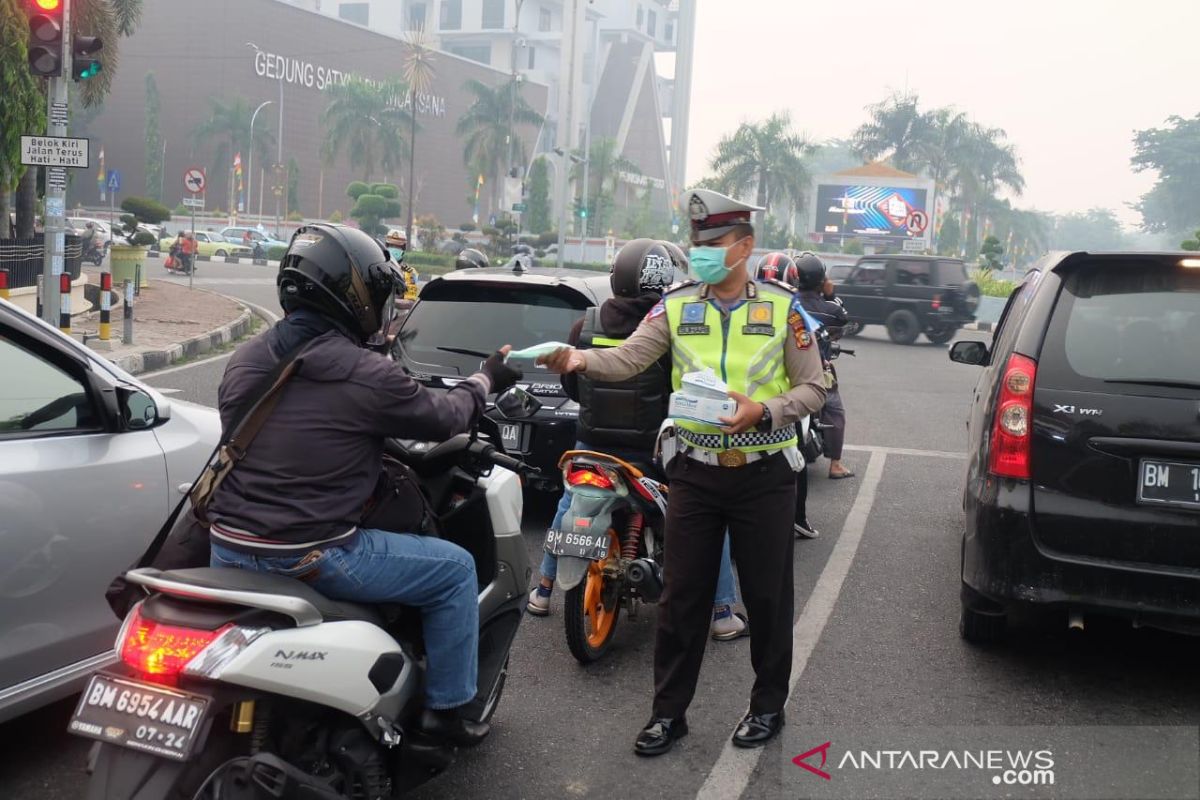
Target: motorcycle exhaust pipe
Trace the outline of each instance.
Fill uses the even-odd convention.
[[[660,566],[651,559],[641,558],[633,561],[626,567],[626,580],[647,603],[656,603],[659,599],[663,590],[662,571]]]

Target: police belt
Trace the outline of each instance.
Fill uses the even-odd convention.
[[[751,463],[775,454],[780,450],[771,450],[744,452],[740,448],[779,445],[780,449],[797,435],[794,424],[771,432],[750,432],[728,435],[695,433],[682,428],[676,430],[682,446],[682,452],[689,458],[709,465],[735,467]]]

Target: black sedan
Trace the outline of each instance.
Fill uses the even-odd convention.
[[[608,273],[587,270],[534,268],[517,270],[500,267],[462,270],[433,278],[422,289],[420,298],[406,318],[397,338],[396,356],[412,375],[429,388],[443,390],[479,370],[482,353],[489,353],[505,343],[519,349],[550,341],[565,341],[573,324],[589,308],[611,297]],[[498,421],[505,449],[542,470],[539,477],[528,482],[537,488],[556,489],[562,480],[557,468],[558,457],[575,444],[579,405],[565,396],[559,377],[525,359],[512,362],[526,374],[520,385],[538,398],[543,407],[530,419],[508,420],[489,402],[489,415]]]

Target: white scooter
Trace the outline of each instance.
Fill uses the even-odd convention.
[[[430,779],[452,762],[454,750],[444,742],[424,738],[415,725],[423,709],[424,661],[419,612],[408,607],[360,605],[328,599],[300,580],[277,575],[230,569],[199,568],[168,571],[136,569],[125,576],[149,593],[128,615],[115,643],[121,664],[91,676],[69,725],[69,731],[101,742],[92,752],[88,799],[97,800],[312,798],[388,798]],[[509,651],[522,618],[531,570],[521,532],[523,501],[519,474],[536,471],[471,432],[439,444],[390,441],[388,450],[419,474],[432,499],[443,537],[462,546],[474,557],[479,580],[479,691],[466,716],[484,722],[494,714],[505,684]],[[536,410],[537,400],[515,388],[497,400],[508,418],[518,418]]]

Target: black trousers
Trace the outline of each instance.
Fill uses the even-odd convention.
[[[751,626],[751,661],[756,677],[750,700],[750,710],[756,714],[781,711],[787,698],[791,670],[793,609],[793,528],[796,476],[783,456],[778,454],[739,468],[708,466],[681,455],[674,459],[668,469],[670,492],[665,534],[664,592],[658,606],[655,654],[654,715],[673,718],[682,716],[693,698],[710,628],[712,609],[725,531],[729,529],[732,556],[737,565],[741,592]]]
[[[802,471],[795,473],[796,492],[795,511],[794,519],[796,523],[803,525],[807,525],[807,515],[806,508],[808,492],[808,479],[809,465],[806,463]]]

